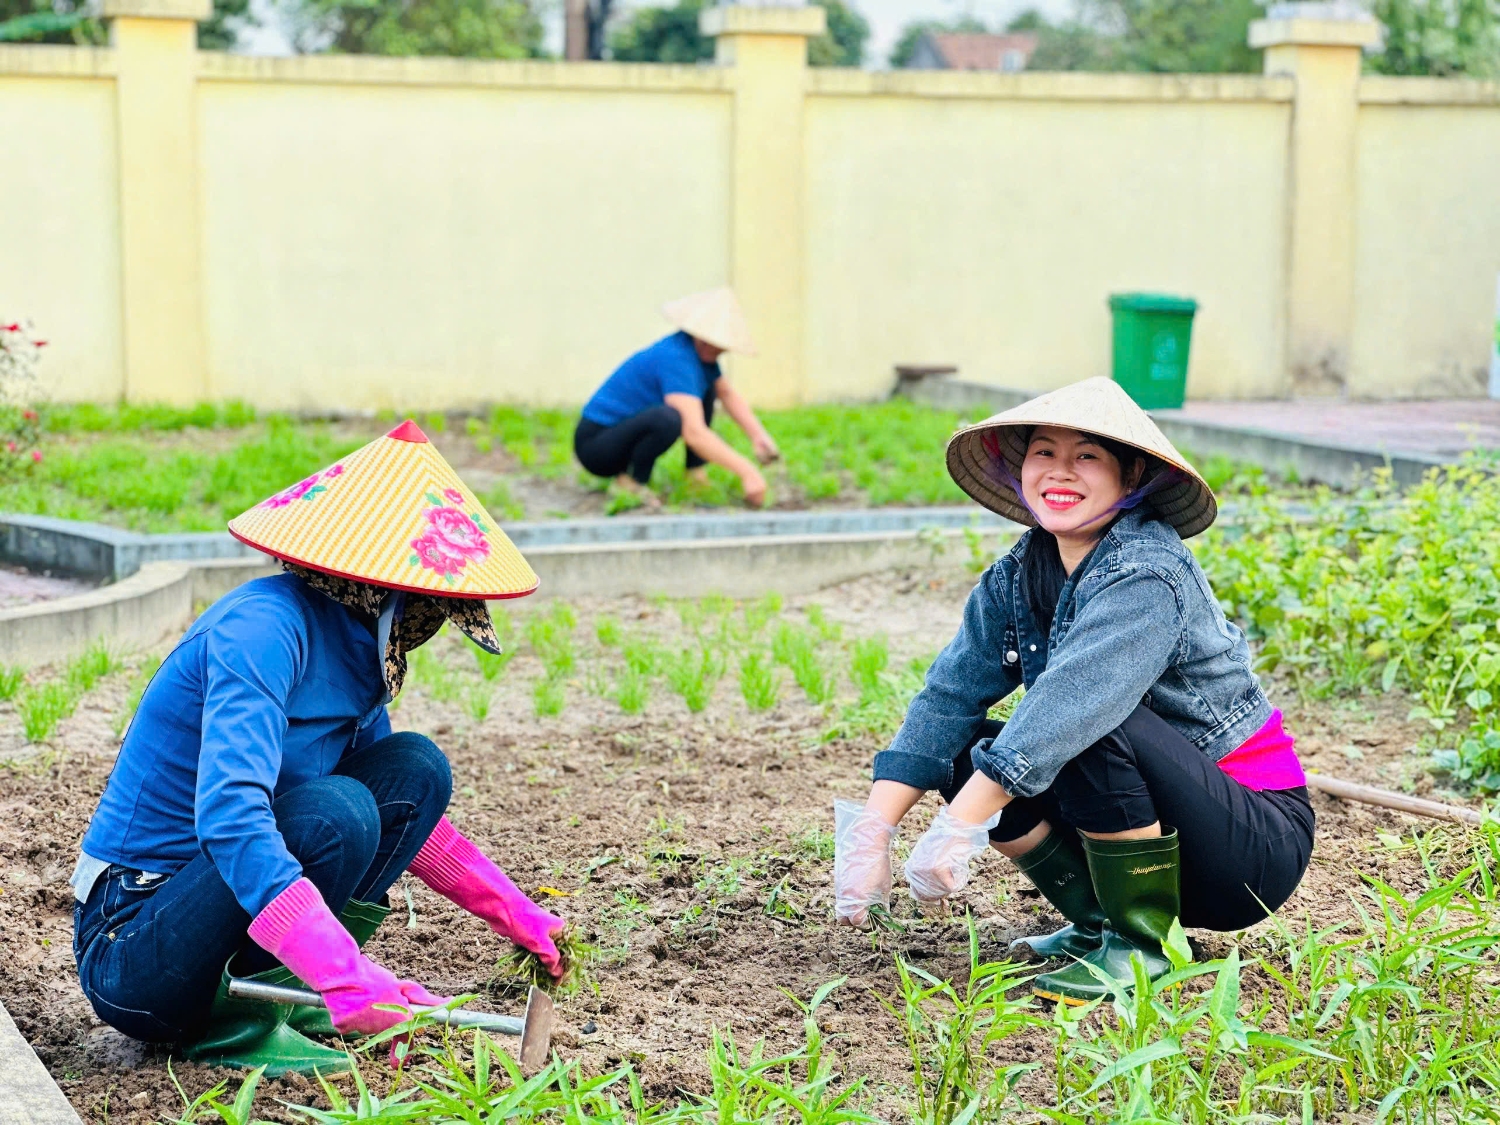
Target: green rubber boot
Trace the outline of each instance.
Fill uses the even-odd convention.
[[[319,1071],[328,1074],[349,1070],[348,1056],[342,1051],[318,1044],[287,1025],[293,1006],[229,997],[228,989],[232,976],[227,965],[213,1001],[208,1028],[196,1041],[179,1046],[177,1053],[186,1060],[206,1065],[245,1068],[266,1066],[266,1075],[272,1077],[294,1072],[307,1074]],[[286,970],[280,967],[243,978],[266,983],[283,984]]]
[[[340,921],[362,949],[390,912],[389,900],[383,896],[384,902],[380,904],[349,899],[340,915]],[[305,1035],[335,1036],[339,1034],[333,1026],[327,1009],[294,1006],[288,1021],[288,1026]],[[268,974],[266,980],[298,988],[308,987],[286,968],[279,967],[269,972],[282,974],[281,979],[274,979]]]
[[[1107,922],[1101,947],[1078,962],[1056,972],[1039,975],[1033,982],[1033,992],[1050,1000],[1082,1004],[1117,992],[1095,977],[1086,966],[1092,965],[1114,980],[1133,983],[1132,954],[1141,955],[1151,981],[1168,973],[1172,965],[1161,949],[1180,910],[1180,859],[1178,837],[1174,828],[1158,839],[1103,841],[1083,838],[1093,886]]]
[[[1078,833],[1070,828],[1054,829],[1039,845],[1013,861],[1044,896],[1070,924],[1050,934],[1021,938],[1011,942],[1008,951],[1010,958],[1045,960],[1064,958],[1081,958],[1101,947],[1104,914],[1095,895],[1084,847]]]

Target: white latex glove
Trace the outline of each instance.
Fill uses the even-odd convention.
[[[869,909],[873,904],[888,907],[892,885],[890,845],[896,831],[882,816],[853,801],[835,800],[835,911],[837,920],[860,928],[867,927]]]
[[[989,830],[998,823],[999,814],[984,824],[968,824],[955,819],[945,805],[940,809],[929,828],[912,850],[904,867],[907,882],[914,896],[922,902],[935,902],[948,897],[964,887],[968,881],[970,861],[989,846]]]

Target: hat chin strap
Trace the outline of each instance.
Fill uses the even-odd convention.
[[[400,620],[406,596],[403,591],[391,590],[383,600],[377,624],[377,650],[383,665],[394,623]]]

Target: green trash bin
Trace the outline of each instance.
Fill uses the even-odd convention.
[[[1192,324],[1197,305],[1193,299],[1146,293],[1113,294],[1108,300],[1113,316],[1113,377],[1143,409],[1181,408],[1184,403]]]

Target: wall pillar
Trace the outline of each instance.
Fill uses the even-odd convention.
[[[111,41],[115,51],[121,222],[125,396],[128,401],[190,403],[209,398],[203,328],[198,178],[196,82],[197,74],[196,25],[212,13],[212,0],[104,0],[103,14],[111,20]]]
[[[1359,84],[1363,49],[1378,42],[1381,25],[1356,5],[1345,3],[1273,3],[1266,18],[1250,24],[1249,45],[1264,49],[1264,73],[1293,77],[1295,85],[1289,156],[1286,381],[1292,395],[1341,395],[1346,390],[1353,329],[1355,173]]]
[[[718,64],[733,68],[734,110],[732,133],[730,279],[744,308],[759,351],[758,358],[745,362],[735,373],[758,404],[791,405],[806,399],[804,360],[804,115],[808,40],[826,30],[826,13],[821,6],[752,7],[736,5],[705,8],[699,20],[703,34],[715,37]]]

